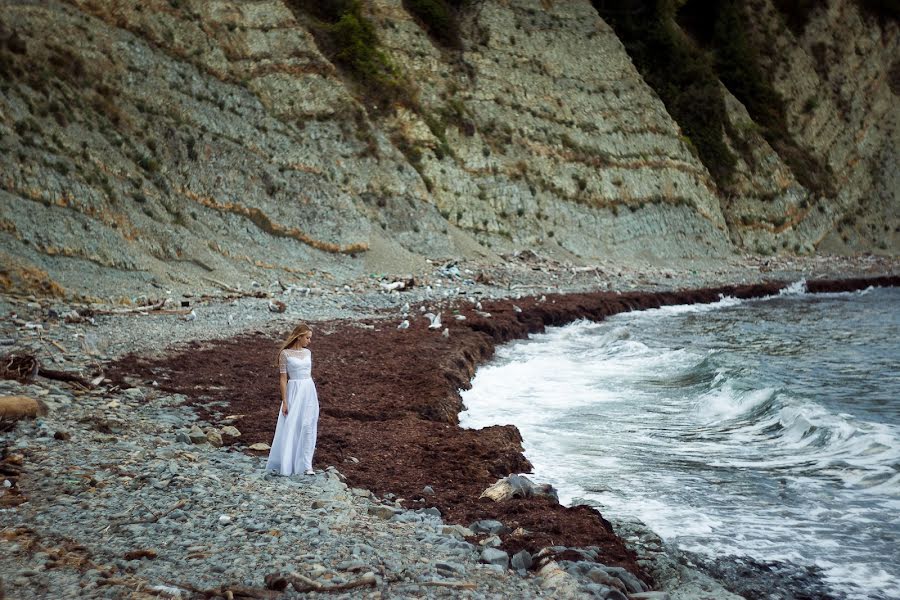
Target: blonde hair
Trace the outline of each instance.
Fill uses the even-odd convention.
[[[301,322],[295,327],[287,338],[280,346],[275,356],[274,365],[278,366],[281,352],[287,348],[291,347],[300,337],[307,333],[312,331],[311,327],[306,322]]]

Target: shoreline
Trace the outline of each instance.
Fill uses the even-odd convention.
[[[244,469],[263,460],[233,452],[256,441],[270,442],[275,423],[271,397],[278,384],[257,374],[268,372],[276,341],[301,315],[314,323],[314,374],[323,406],[316,466],[335,465],[338,470],[321,473],[310,489],[322,489],[335,518],[376,519],[370,511],[388,505],[393,526],[402,504],[410,509],[402,519],[421,520],[426,507],[438,506],[445,522],[465,525],[490,515],[519,525],[501,541],[507,551],[558,545],[568,526],[587,534],[541,560],[537,570],[515,580],[522,597],[555,597],[563,587],[584,593],[592,580],[586,578],[584,556],[566,550],[593,545],[608,565],[626,565],[645,578],[684,570],[670,559],[662,572],[633,552],[594,509],[570,509],[543,499],[507,501],[505,507],[476,500],[482,490],[510,472],[528,472],[517,430],[510,426],[477,431],[459,429],[456,416],[462,406],[458,393],[499,343],[581,317],[599,318],[615,303],[627,310],[652,307],[646,298],[657,296],[679,301],[718,300],[718,292],[769,293],[818,271],[775,270],[779,283],[722,285],[704,291],[672,292],[675,283],[722,282],[722,274],[659,276],[664,283],[618,292],[584,292],[598,287],[575,271],[567,285],[547,286],[548,273],[528,262],[511,267],[503,277],[519,277],[537,293],[523,300],[520,284],[501,286],[496,270],[489,274],[496,283],[479,284],[435,276],[407,292],[386,294],[370,281],[327,290],[223,298],[185,296],[199,317],[187,322],[182,315],[151,312],[101,315],[95,305],[78,309],[87,315],[83,322],[67,323],[49,313],[65,309],[60,300],[0,297],[0,307],[9,310],[0,337],[15,337],[7,352],[32,352],[44,363],[89,380],[103,374],[103,382],[88,390],[38,377],[28,384],[2,382],[2,394],[25,393],[47,399],[52,413],[42,421],[20,421],[18,428],[0,435],[2,452],[24,453],[24,467],[12,490],[49,499],[65,493],[63,482],[33,480],[28,464],[46,474],[85,459],[64,454],[59,465],[46,460],[70,442],[47,438],[48,421],[88,438],[84,452],[106,452],[117,436],[131,436],[133,416],[148,402],[170,402],[160,423],[135,425],[156,432],[140,442],[184,469],[183,456],[223,457],[209,462],[221,476],[220,464]],[[422,578],[449,576],[435,567],[449,535],[466,567],[455,575],[476,578],[482,590],[513,581],[494,571],[487,577],[477,559],[486,533],[458,541],[460,530],[437,526],[437,533],[416,533],[421,540],[410,546],[410,553],[434,558],[425,571],[411,579],[388,567],[379,583],[386,592],[401,581],[433,594]],[[195,423],[220,432],[226,421],[240,429],[242,436],[220,448],[177,441]],[[892,260],[873,270],[879,279],[810,280],[810,291],[834,291],[875,281],[900,283]],[[407,331],[396,330],[402,303],[441,309],[450,338],[427,329],[427,321],[411,311]],[[25,504],[29,511],[0,510],[0,530],[10,532],[9,520],[20,518],[37,534],[60,535],[37,521],[54,508]],[[190,397],[165,391],[169,383],[145,367],[167,363],[188,371],[181,382]],[[17,564],[27,580],[36,572],[27,556],[12,555],[0,563],[0,579],[13,580]],[[235,389],[243,389],[258,418],[228,419]],[[255,482],[251,499],[263,489],[301,493],[292,479]],[[69,536],[102,555],[108,548],[92,538],[80,539],[74,523]],[[274,314],[265,306],[274,295],[288,303],[286,314]],[[640,272],[623,272],[624,288],[643,287]],[[88,423],[78,402],[106,417]],[[426,470],[406,459],[413,454],[432,458]],[[123,387],[112,384],[111,364],[120,364]],[[850,274],[870,275],[872,266],[865,260]],[[450,305],[459,306],[467,321],[451,319]],[[125,502],[141,499],[135,491],[121,490]],[[471,304],[479,300],[490,317],[476,314]],[[194,579],[208,579],[217,572],[194,572]],[[357,496],[347,492],[364,488],[377,493]],[[190,557],[172,557],[176,565],[188,565]],[[681,585],[700,576],[680,573]],[[537,524],[550,526],[550,533],[542,538]],[[746,281],[749,273],[742,274],[725,280]],[[64,516],[74,509],[56,506]],[[129,352],[138,352],[140,359],[128,359]],[[320,476],[336,487],[319,484]]]
[[[520,434],[512,424],[468,431],[458,427],[458,413],[463,407],[457,390],[468,387],[475,370],[490,359],[497,345],[582,318],[598,320],[619,312],[655,308],[666,305],[715,302],[723,295],[747,299],[774,295],[793,282],[777,282],[670,292],[610,292],[576,293],[483,302],[481,312],[463,302],[446,308],[466,317],[466,321],[448,320],[449,338],[428,330],[426,319],[417,319],[405,330],[395,330],[396,315],[360,321],[331,321],[313,325],[320,332],[313,344],[314,357],[319,349],[326,358],[313,358],[321,399],[341,395],[340,401],[323,401],[316,463],[337,465],[352,486],[403,498],[406,508],[437,508],[448,522],[464,526],[483,519],[499,520],[510,529],[500,546],[511,555],[523,549],[534,555],[547,546],[600,547],[598,562],[627,569],[652,585],[653,580],[599,512],[584,506],[565,507],[548,499],[511,500],[500,503],[477,499],[482,491],[504,476],[532,470],[522,453]],[[140,361],[137,369],[130,363],[115,375],[157,380],[163,390],[179,393],[211,386],[214,382],[197,375],[210,372],[214,363],[238,352],[244,361],[265,358],[276,340],[267,335],[249,335],[155,361]],[[270,442],[272,414],[269,398],[275,382],[248,382],[239,372],[232,381],[217,381],[222,392],[190,401],[210,423],[222,419],[223,413],[247,415],[230,422],[244,433],[241,443]],[[807,281],[807,289],[813,293],[860,290],[870,286],[897,286],[900,277],[885,276],[881,278]],[[203,407],[209,402],[228,403],[213,411]],[[421,365],[421,356],[428,356],[428,365]],[[427,485],[434,493],[422,494]],[[560,558],[575,558],[562,552]]]

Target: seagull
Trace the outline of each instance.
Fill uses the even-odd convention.
[[[410,310],[410,306],[408,302],[406,303],[405,303],[401,309],[401,312],[405,314],[409,312]]]
[[[523,312],[522,311],[522,310],[519,306],[515,305],[513,305],[513,308],[514,312],[519,313]]]
[[[441,329],[441,314],[434,315],[433,313],[427,313],[423,316],[428,318],[431,322],[428,328],[431,329]]]
[[[398,325],[397,329],[403,330],[409,328],[410,324],[408,320],[404,320]]]
[[[477,301],[475,305],[476,310],[482,310],[482,305],[480,301]]]
[[[195,320],[197,315],[196,314],[194,310],[192,309],[188,314],[184,315],[183,319],[186,321],[193,321]]]
[[[459,321],[463,321],[467,319],[468,318],[464,315],[458,314],[459,315],[455,315],[455,319]]]
[[[450,335],[449,328],[444,328],[444,329],[442,332],[442,336],[446,338],[449,338]]]

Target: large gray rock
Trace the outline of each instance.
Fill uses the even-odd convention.
[[[638,593],[648,591],[647,586],[635,576],[622,567],[612,567],[602,566],[601,568],[608,573],[608,574],[617,578],[623,582],[630,593]]]
[[[521,570],[527,570],[532,567],[533,562],[531,554],[526,550],[521,550],[512,556],[511,561],[511,565],[514,569]]]
[[[553,498],[558,503],[558,495],[555,489],[549,484],[536,484],[526,477],[519,475],[511,475],[499,480],[481,493],[480,498],[488,498],[497,502],[508,500],[514,498],[531,498],[535,496],[541,496]]]
[[[511,530],[498,520],[486,520],[488,519],[476,521],[469,525],[469,529],[478,534],[486,533],[487,534],[502,534],[507,533]]]
[[[509,557],[507,553],[496,548],[485,548],[480,555],[480,561],[487,564],[497,565],[505,569],[509,566]]]

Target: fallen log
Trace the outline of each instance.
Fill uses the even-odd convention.
[[[266,576],[264,580],[267,588],[280,591],[284,591],[289,583],[298,593],[317,592],[335,592],[367,586],[372,586],[376,585],[376,578],[374,574],[368,573],[355,580],[339,584],[323,584],[299,574],[287,574],[273,573]]]

